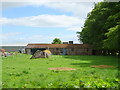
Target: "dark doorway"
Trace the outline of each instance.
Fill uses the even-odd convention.
[[[65,48],[63,48],[63,52],[62,55],[67,55],[67,49]]]

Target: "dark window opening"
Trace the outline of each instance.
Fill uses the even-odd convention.
[[[88,47],[87,49],[87,53],[89,51]]]
[[[59,50],[59,48],[56,48],[56,50]]]

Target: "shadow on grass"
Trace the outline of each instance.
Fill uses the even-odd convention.
[[[118,62],[120,58],[119,58],[115,56],[91,56],[85,55],[87,56],[83,55],[85,56],[82,55],[70,56],[65,55],[67,56],[62,56],[65,58],[74,60],[78,60],[81,62],[75,63],[71,63],[71,65],[76,65],[82,67],[89,67],[91,65],[106,65],[117,66],[118,68]]]
[[[71,63],[71,65],[76,65],[82,67],[88,67],[92,64],[90,63]]]

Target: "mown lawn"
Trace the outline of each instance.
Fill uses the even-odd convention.
[[[30,55],[23,54],[19,54],[17,55],[6,57],[4,57],[2,61],[2,82],[3,88],[77,88],[81,87],[88,88],[114,88],[118,87],[118,83],[120,82],[118,79],[118,68],[91,68],[90,65],[110,65],[119,67],[118,66],[118,57],[112,56],[65,56],[53,55],[49,58],[43,59],[45,58],[33,59],[28,59],[32,56]],[[58,71],[48,70],[48,68],[53,68],[56,67],[67,67],[74,68],[78,69],[74,71]]]
[[[2,58],[0,56],[0,90],[2,87]]]

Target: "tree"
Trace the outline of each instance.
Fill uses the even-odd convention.
[[[104,48],[109,49],[120,49],[120,47],[118,43],[119,41],[120,43],[120,41],[119,37],[120,38],[119,34],[120,30],[118,29],[120,29],[119,24],[120,26],[120,2],[102,2],[95,4],[94,8],[89,14],[88,12],[87,18],[84,24],[84,27],[82,28],[82,32],[78,32],[77,34],[79,34],[79,40],[81,40],[84,44],[88,44],[92,45],[94,49],[106,49]]]
[[[53,44],[62,44],[62,42],[59,38],[55,38],[52,43]]]
[[[114,49],[115,50],[119,49],[120,51],[120,25],[118,25],[109,29],[109,32],[105,33],[105,34],[107,37],[108,38],[103,41],[104,43],[104,48],[112,49],[113,50]]]

